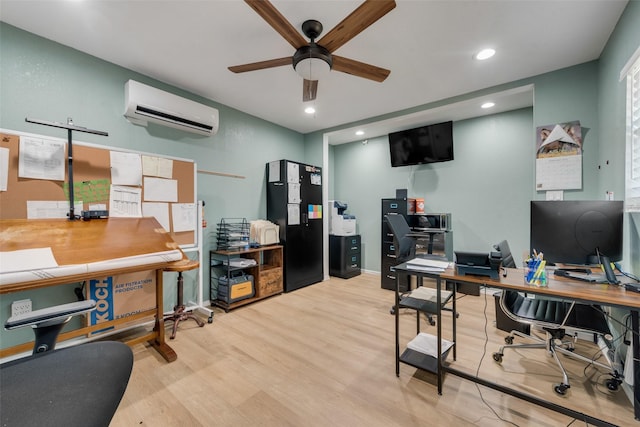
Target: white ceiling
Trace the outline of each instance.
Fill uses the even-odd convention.
[[[623,0],[397,0],[396,8],[336,51],[337,55],[389,69],[392,73],[382,84],[335,71],[319,83],[315,117],[303,113],[302,80],[290,66],[238,74],[231,73],[226,67],[293,55],[294,49],[244,2],[237,0],[81,0],[0,0],[0,19],[7,23],[301,133],[308,133],[406,109],[597,59],[628,1]],[[361,4],[361,0],[272,0],[274,4],[296,29],[307,19],[318,19],[323,25],[326,33]],[[465,118],[480,114],[476,109],[478,99],[399,119],[382,121],[363,137],[354,137],[351,130],[332,133],[330,143],[338,143],[380,135],[390,131],[444,120]],[[497,106],[492,112],[532,105],[532,91],[529,87],[496,94]],[[474,53],[485,46],[498,50],[494,58],[483,62],[472,59]]]

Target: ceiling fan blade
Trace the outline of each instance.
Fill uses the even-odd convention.
[[[292,57],[285,57],[281,58],[252,63],[228,67],[229,70],[235,73],[240,73],[270,68],[287,65],[292,66]]]
[[[308,42],[275,7],[274,5],[267,0],[245,0],[245,2],[287,41],[296,49],[308,44]]]
[[[361,62],[343,57],[332,55],[333,61],[333,65],[332,70],[338,71],[379,82],[384,81],[390,73],[390,70],[382,68]]]
[[[303,102],[311,101],[316,99],[318,82],[317,80],[306,80],[306,78],[303,82]]]
[[[395,8],[396,4],[394,0],[367,0],[338,24],[317,42],[319,45],[323,46],[331,52],[333,52],[353,38],[369,26],[374,23]]]

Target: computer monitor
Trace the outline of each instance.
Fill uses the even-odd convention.
[[[531,251],[543,252],[548,263],[576,264],[581,265],[604,264],[603,257],[612,262],[620,261],[622,257],[623,229],[623,201],[531,201],[530,246]]]

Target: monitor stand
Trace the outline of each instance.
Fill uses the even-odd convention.
[[[609,258],[605,256],[600,256],[600,261],[605,273],[607,280],[610,284],[617,284],[619,283],[611,266],[611,262]]]

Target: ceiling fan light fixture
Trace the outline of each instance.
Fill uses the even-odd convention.
[[[332,59],[331,55],[327,49],[319,45],[312,43],[311,45],[300,47],[295,53],[293,57],[293,66],[297,74],[306,80],[316,81],[326,77],[330,72],[332,65]]]

